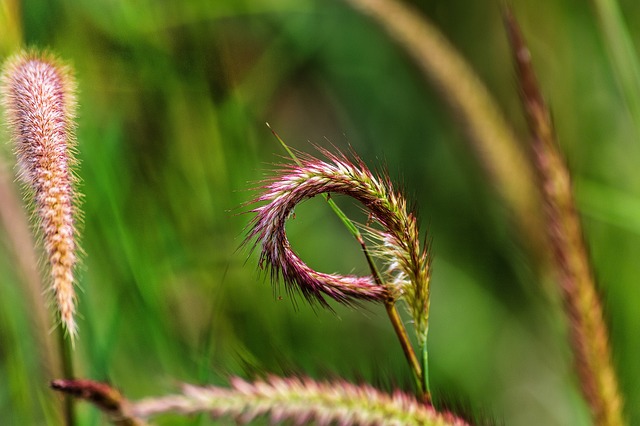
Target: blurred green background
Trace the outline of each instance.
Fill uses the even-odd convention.
[[[410,388],[410,373],[383,309],[370,304],[360,311],[336,306],[336,314],[292,303],[286,292],[274,292],[256,269],[257,256],[239,248],[249,218],[242,204],[256,195],[252,188],[286,155],[265,125],[267,120],[291,147],[314,154],[313,144],[345,150],[350,146],[373,168],[386,168],[419,208],[421,227],[434,242],[430,332],[431,387],[437,400],[510,425],[586,425],[590,422],[574,377],[559,300],[519,236],[507,210],[488,181],[463,132],[441,98],[408,57],[379,27],[338,0],[138,0],[0,1],[0,60],[25,45],[50,48],[75,67],[79,87],[78,138],[84,217],[81,242],[86,253],[80,272],[80,337],[74,352],[77,376],[110,382],[132,399],[175,392],[181,382],[225,384],[229,373],[249,377],[263,372],[368,381],[384,389]],[[640,292],[638,288],[640,241],[640,136],[617,80],[595,8],[587,1],[526,2],[512,1],[530,45],[540,80],[551,106],[561,146],[574,177],[579,206],[611,330],[615,359],[631,424],[640,424]],[[3,425],[57,424],[58,397],[47,388],[50,379],[32,318],[38,308],[29,302],[5,227],[0,232],[0,418]],[[523,140],[527,137],[497,0],[412,2],[441,29],[478,72]],[[311,266],[327,272],[367,272],[356,243],[321,199],[300,205],[287,230],[294,247]],[[640,6],[630,0],[619,2],[634,42],[640,39]],[[83,402],[77,406],[82,425],[107,425],[105,417]],[[211,424],[206,416],[191,418],[159,417],[158,424]]]

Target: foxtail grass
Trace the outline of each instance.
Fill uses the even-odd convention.
[[[408,211],[406,199],[394,189],[389,176],[375,176],[357,156],[352,160],[343,155],[321,150],[328,162],[306,155],[300,158],[292,155],[298,164],[283,166],[283,171],[266,183],[261,194],[253,203],[266,203],[250,211],[256,213],[246,243],[253,240],[253,247],[260,245],[260,265],[269,269],[274,284],[281,277],[290,293],[297,291],[309,300],[327,306],[324,295],[346,305],[359,300],[377,301],[384,304],[414,375],[419,393],[429,401],[429,394],[426,347],[428,326],[430,265],[428,251],[420,248],[420,238],[415,214]],[[297,204],[316,195],[332,193],[347,195],[362,203],[371,223],[363,227],[374,245],[370,253],[357,227],[355,236],[361,243],[373,275],[363,277],[321,273],[309,268],[293,251],[286,236],[285,227],[286,220]],[[422,360],[417,359],[394,303],[400,299],[405,301],[415,327]],[[386,263],[381,275],[370,257],[371,252]],[[354,226],[334,204],[334,209],[348,226]]]
[[[74,155],[75,139],[75,83],[69,68],[50,55],[33,51],[26,53],[21,53],[7,60],[2,77],[2,95],[7,124],[11,134],[18,162],[20,176],[34,200],[36,216],[48,262],[51,286],[61,322],[72,340],[76,337],[77,331],[74,283],[74,269],[77,261],[76,224],[77,211],[74,205],[79,200],[74,188],[76,180],[72,170],[76,163]]]
[[[19,168],[19,174],[34,205],[34,215],[46,256],[49,278],[49,285],[62,326],[59,335],[63,375],[67,378],[73,377],[71,347],[77,335],[76,300],[74,285],[78,248],[76,240],[76,228],[78,196],[75,189],[76,181],[73,171],[76,161],[74,156],[75,142],[75,83],[70,69],[51,54],[34,51],[18,53],[6,61],[1,78],[1,91],[7,126],[11,136]],[[76,423],[72,402],[67,398],[64,409],[67,426]]]
[[[430,402],[431,398],[429,382],[427,341],[429,300],[428,293],[430,272],[428,260],[423,280],[415,283],[419,290],[407,289],[413,295],[412,316],[420,316],[419,326],[415,328],[418,336],[420,360],[416,354],[394,300],[388,299],[383,302],[389,319],[398,338],[404,354],[411,369],[419,394],[423,400]],[[360,230],[337,205],[331,198],[329,193],[324,193],[323,196],[332,210],[359,244],[368,264],[373,279],[378,286],[383,286],[383,280],[370,250]],[[268,123],[266,123],[278,141],[298,167],[305,167],[296,155]],[[380,253],[384,256],[384,250]]]
[[[603,426],[623,426],[622,399],[612,362],[608,333],[601,304],[572,190],[571,176],[558,147],[550,112],[544,100],[532,65],[531,56],[516,20],[510,10],[506,9],[504,16],[513,54],[526,117],[529,125],[534,162],[538,173],[547,223],[546,227],[552,250],[555,270],[562,295],[570,329],[570,338],[582,392],[590,408],[595,424]]]
[[[231,418],[242,424],[250,422],[260,416],[269,416],[273,423],[288,422],[300,425],[310,423],[321,425],[399,426],[403,425],[428,426],[468,426],[467,421],[449,412],[440,412],[409,395],[399,391],[387,395],[368,385],[356,385],[343,381],[319,382],[309,378],[290,377],[286,378],[271,376],[263,380],[249,382],[239,378],[231,378],[231,388],[205,386],[184,385],[180,394],[149,398],[131,402],[124,399],[120,393],[106,384],[84,380],[80,381],[56,381],[52,385],[56,390],[74,395],[90,402],[110,414],[114,423],[124,426],[141,426],[147,419],[169,413],[185,415],[208,413],[214,418]]]

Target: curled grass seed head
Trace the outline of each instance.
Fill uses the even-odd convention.
[[[260,264],[269,268],[273,282],[281,277],[289,291],[299,290],[307,299],[326,305],[323,294],[347,305],[356,300],[373,300],[388,301],[404,296],[410,306],[415,306],[420,313],[413,319],[424,318],[428,307],[428,253],[420,249],[418,230],[415,215],[407,212],[407,206],[404,197],[396,191],[387,176],[379,177],[373,174],[356,155],[352,161],[342,154],[333,154],[325,150],[320,151],[329,161],[323,161],[310,156],[302,156],[300,165],[285,165],[279,174],[265,183],[262,194],[253,203],[267,203],[251,210],[255,213],[246,242],[254,239],[254,246],[261,245]],[[309,268],[292,250],[285,231],[285,221],[298,203],[324,193],[337,193],[349,196],[360,202],[369,214],[373,226],[367,226],[368,234],[379,242],[375,252],[387,261],[388,266],[384,284],[379,286],[371,275],[362,277],[320,273]]]
[[[74,202],[78,202],[73,188],[75,179],[71,169],[76,162],[73,155],[75,142],[74,131],[75,97],[75,84],[69,68],[63,65],[54,57],[45,53],[32,51],[21,53],[7,60],[2,76],[2,96],[7,123],[12,137],[20,169],[20,175],[34,199],[37,219],[50,268],[51,288],[55,298],[61,321],[73,340],[77,332],[77,326],[74,317],[75,311],[74,272],[77,249],[75,239]]]

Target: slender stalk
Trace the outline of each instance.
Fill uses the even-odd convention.
[[[72,346],[71,342],[67,337],[64,329],[59,326],[57,330],[59,341],[59,347],[62,373],[64,378],[70,380],[74,378],[74,373],[72,351]],[[65,394],[63,402],[63,414],[66,426],[76,426],[75,400],[70,396]]]
[[[426,395],[426,399],[430,401],[431,399],[431,394],[429,376],[428,350],[428,347],[425,340],[425,344],[422,347],[422,355],[421,359],[422,363],[422,383],[424,395]]]
[[[397,336],[408,363],[411,368],[418,393],[418,397],[428,402],[432,401],[428,384],[428,376],[425,362],[421,365],[418,360],[413,347],[410,342],[406,329],[397,309],[395,301],[386,301],[385,308],[390,321]],[[361,237],[357,238],[359,243],[366,258],[374,279],[378,285],[382,285],[382,280],[375,264],[366,246],[365,242]],[[426,357],[426,342],[422,349],[424,349],[423,362]]]
[[[423,348],[423,360],[422,367],[416,356],[415,351],[410,342],[406,329],[397,309],[395,301],[389,301],[385,303],[385,308],[390,321],[397,336],[408,363],[411,368],[418,393],[418,397],[430,403],[431,399],[428,382],[428,371],[426,361],[426,342]],[[382,280],[375,264],[367,248],[364,240],[360,237],[358,241],[366,258],[375,281],[378,285],[382,285]]]
[[[582,392],[589,406],[595,424],[601,426],[623,426],[622,400],[612,361],[608,332],[588,254],[583,232],[573,196],[570,174],[558,148],[550,112],[542,96],[531,60],[531,56],[516,20],[510,10],[505,9],[505,24],[508,31],[514,57],[524,106],[532,137],[533,156],[538,172],[546,215],[549,238],[553,252],[556,271],[570,328],[570,338]]]
[[[387,313],[396,334],[397,335],[406,358],[412,370],[415,383],[418,390],[418,397],[430,403],[431,396],[426,390],[424,384],[425,381],[420,363],[411,344],[404,325],[394,302],[386,302],[385,306]]]
[[[423,372],[428,371],[422,368],[420,363],[412,346],[403,322],[398,312],[394,301],[386,301],[385,306],[389,319],[399,340],[404,354],[411,369],[419,396],[430,402],[430,394],[428,390],[428,377],[423,376]],[[334,212],[340,219],[360,245],[376,284],[380,286],[384,285],[380,274],[363,237],[361,233],[353,223],[327,194],[324,194],[325,199]],[[295,154],[273,129],[266,123],[274,136],[293,160],[300,166],[302,164]],[[426,355],[426,343],[424,350]]]

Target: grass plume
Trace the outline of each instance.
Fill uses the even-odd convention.
[[[73,341],[78,332],[75,317],[74,269],[77,259],[76,229],[75,225],[76,211],[74,204],[79,200],[74,190],[75,179],[71,168],[77,163],[73,155],[75,143],[74,131],[75,101],[75,84],[69,68],[49,54],[32,51],[21,53],[7,60],[2,77],[2,96],[7,122],[13,141],[20,169],[20,175],[34,199],[37,219],[48,261],[51,286],[62,324]]]
[[[182,394],[142,400],[132,404],[131,411],[136,417],[145,418],[164,413],[178,413],[182,414],[209,413],[214,417],[233,416],[239,423],[247,423],[259,416],[269,414],[274,423],[289,421],[298,425],[310,423],[321,425],[339,424],[344,425],[386,425],[459,426],[469,425],[466,421],[448,412],[438,413],[432,406],[423,404],[411,396],[398,391],[388,395],[368,385],[355,385],[344,381],[318,382],[308,378],[282,378],[271,376],[264,381],[250,382],[237,378],[231,379],[231,388],[184,386]]]

